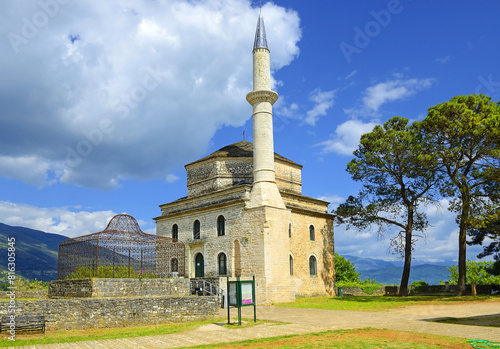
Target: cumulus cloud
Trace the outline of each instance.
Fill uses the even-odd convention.
[[[438,203],[420,207],[421,210],[426,213],[430,224],[425,233],[425,238],[421,238],[416,242],[414,252],[411,254],[414,260],[436,263],[452,263],[457,261],[458,257],[458,233],[459,229],[456,220],[456,213],[450,212],[448,209],[450,202],[446,199],[442,199]],[[346,230],[344,226],[337,226],[335,229],[335,239],[336,251],[345,255],[353,255],[362,257],[367,256],[374,258],[388,260],[399,260],[398,256],[394,255],[389,249],[390,238],[396,235],[399,230],[388,226],[383,233],[383,237],[377,236],[374,229],[369,229],[359,232],[355,229]],[[482,246],[467,246],[467,259],[477,260],[476,256],[482,251]],[[423,235],[419,232],[415,232],[416,235]],[[352,241],[356,241],[355,245]]]
[[[335,153],[343,155],[351,155],[358,147],[360,139],[363,134],[371,132],[378,123],[372,122],[368,122],[366,123],[359,120],[349,120],[337,126],[335,133],[331,135],[329,139],[316,145],[321,147],[323,152],[328,153]]]
[[[83,210],[78,207],[60,207],[42,208],[25,204],[17,204],[9,202],[0,201],[0,222],[13,226],[21,226],[50,233],[64,235],[70,237],[74,237],[94,233],[103,230],[115,213],[111,211],[98,211],[92,212]]]
[[[336,91],[334,90],[322,92],[321,89],[316,89],[311,93],[310,98],[311,101],[314,102],[314,107],[306,113],[305,122],[314,127],[316,123],[320,116],[326,115],[328,110],[334,105],[334,99]]]
[[[0,35],[7,40],[0,41],[0,76],[0,103],[3,107],[0,111],[0,175],[22,180],[26,183],[39,186],[54,180],[88,187],[103,188],[116,188],[122,179],[139,179],[166,178],[170,169],[203,154],[216,130],[224,125],[240,126],[252,115],[244,96],[251,90],[252,44],[258,13],[249,0],[192,1],[176,0],[165,2],[146,1],[66,2],[61,1],[33,2],[25,0],[1,3]],[[266,22],[273,72],[289,64],[300,53],[297,44],[301,35],[299,18],[296,12],[268,3],[262,9]]]
[[[387,103],[392,102],[410,97],[423,90],[431,87],[435,80],[430,78],[421,79],[415,78],[404,79],[401,74],[397,74],[393,79],[383,82],[377,83],[367,88],[362,92],[361,105],[360,107],[346,108],[344,111],[353,118],[360,116],[370,116],[377,115],[381,106]]]
[[[411,96],[424,89],[428,88],[432,85],[433,81],[432,79],[419,79],[413,78],[408,80],[397,79],[377,84],[368,88],[364,91],[363,104],[368,110],[376,112],[383,104],[405,98]]]

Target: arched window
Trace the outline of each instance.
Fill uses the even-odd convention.
[[[289,238],[291,238],[292,232],[292,225],[293,224],[289,223],[289,229],[288,230]]]
[[[172,240],[173,238],[175,242],[176,241],[178,240],[178,225],[176,224],[175,223],[172,227]]]
[[[293,258],[290,254],[289,258],[290,268],[290,275],[293,275]]]
[[[193,225],[193,238],[196,239],[200,239],[200,224],[199,220],[196,220]]]
[[[310,256],[309,261],[309,263],[310,275],[313,276],[317,275],[317,262],[315,256]]]
[[[310,235],[310,239],[311,241],[315,241],[315,229],[313,225],[310,225],[309,229]]]
[[[227,261],[226,256],[224,253],[220,253],[218,256],[218,269],[219,275],[227,275]]]
[[[220,215],[217,220],[217,235],[220,236],[224,236],[225,234],[225,220],[224,216]]]
[[[172,258],[171,263],[171,272],[178,272],[178,262],[177,258]]]

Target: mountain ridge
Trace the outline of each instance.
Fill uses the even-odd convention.
[[[403,263],[395,261],[387,261],[373,258],[344,255],[342,256],[350,260],[360,274],[361,280],[369,279],[375,279],[377,283],[389,285],[400,285],[403,268]],[[447,267],[456,264],[451,261],[449,262],[435,263],[416,261],[412,264],[410,272],[409,283],[422,280],[426,282],[430,285],[435,285],[439,284],[441,280],[445,281],[449,279],[450,272]],[[443,265],[448,263],[448,266]]]
[[[43,281],[49,281],[57,279],[58,253],[59,244],[70,237],[57,234],[47,233],[39,230],[18,226],[11,226],[0,222],[0,249],[7,252],[8,244],[8,238],[15,237],[15,261],[16,275],[31,279],[37,279]],[[8,261],[8,254],[4,252],[0,259],[0,270],[6,270]]]

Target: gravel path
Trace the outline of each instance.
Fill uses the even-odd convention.
[[[349,329],[368,327],[416,332],[472,339],[481,339],[493,341],[500,341],[500,328],[480,326],[469,326],[429,322],[428,320],[446,317],[457,317],[500,316],[500,300],[493,302],[463,303],[432,306],[426,305],[419,305],[379,312],[344,311],[313,309],[302,309],[271,306],[261,306],[257,308],[257,318],[263,320],[274,320],[288,323],[283,325],[265,324],[252,327],[237,329],[228,329],[218,324],[206,325],[195,330],[175,334],[128,338],[32,346],[28,348],[71,348],[82,349],[87,348],[138,349],[175,348],[205,344],[211,344],[229,342],[251,339],[317,332],[328,330]],[[243,311],[243,318],[253,318],[253,307],[245,307]],[[232,321],[237,320],[237,312],[235,308],[231,312]],[[227,310],[221,310],[220,315],[227,316]]]

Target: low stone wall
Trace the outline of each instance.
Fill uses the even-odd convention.
[[[346,296],[365,296],[376,295],[397,296],[399,293],[399,286],[381,286],[379,289],[371,294],[364,293],[360,287],[343,287],[343,294]],[[458,286],[454,285],[430,285],[428,286],[420,286],[417,291],[413,286],[409,286],[410,294],[444,294],[448,293],[451,295],[457,294]],[[476,291],[478,295],[485,295],[489,294],[490,285],[476,285]],[[466,285],[466,295],[470,295],[472,291],[471,290],[471,285]],[[338,294],[338,287],[337,289],[337,296]]]
[[[22,298],[45,299],[47,298],[48,292],[46,291],[15,291],[16,298]],[[10,292],[12,291],[0,291],[0,298],[10,298]]]
[[[90,279],[83,279],[61,280],[52,281],[49,288],[48,298],[86,298],[90,297],[92,298],[111,297],[164,296],[180,297],[189,295],[189,279],[180,278],[168,279],[140,279],[118,278],[94,278]]]
[[[412,287],[410,287],[412,294],[422,294],[445,293],[449,293],[453,294],[457,293],[458,289],[458,285],[431,285],[427,286],[419,286],[417,290]],[[489,294],[490,285],[476,285],[476,291],[478,295],[480,294],[484,295]],[[472,292],[471,285],[466,285],[466,289],[465,291],[469,296]]]
[[[361,287],[343,287],[343,294],[346,296],[366,296],[385,295],[385,290],[386,286],[381,286],[380,288],[372,293],[369,294],[364,292]],[[337,291],[337,296],[338,294],[338,289]]]
[[[219,310],[217,297],[206,296],[204,297],[191,296],[187,297],[161,297],[139,298],[117,298],[101,299],[89,298],[71,299],[52,299],[15,302],[16,316],[36,316],[45,315],[48,321],[46,325],[47,330],[69,330],[114,327],[136,326],[177,322],[186,322],[211,318],[217,315]],[[0,316],[8,315],[9,302],[3,300],[0,304]]]

